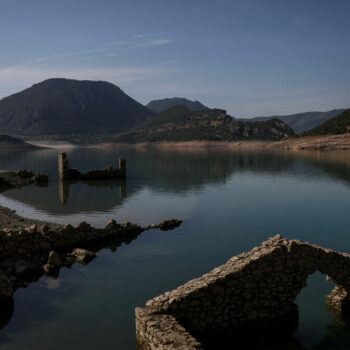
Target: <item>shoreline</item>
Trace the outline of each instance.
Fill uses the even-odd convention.
[[[61,267],[69,267],[76,262],[85,264],[95,258],[97,251],[111,244],[117,246],[125,243],[129,243],[145,231],[152,229],[159,229],[165,231],[171,230],[179,226],[182,221],[175,219],[169,219],[157,224],[145,226],[136,225],[129,222],[119,223],[112,219],[102,228],[96,228],[85,222],[77,223],[73,226],[69,224],[63,225],[21,217],[12,210],[0,205],[0,299],[11,298],[16,290],[21,287],[25,287],[31,282],[37,281],[41,276],[46,275],[56,278]],[[2,191],[18,188],[47,180],[47,176],[42,174],[35,175],[31,172],[24,170],[14,171],[9,170],[0,172],[0,181],[2,185]]]
[[[306,150],[350,150],[350,133],[346,134],[313,136],[308,136],[297,138],[291,138],[279,141],[261,141],[253,140],[235,141],[231,142],[227,141],[180,141],[176,142],[168,141],[151,142],[131,143],[127,143],[109,142],[96,145],[97,148],[102,149],[108,149],[116,147],[154,148],[165,149],[183,148],[200,149],[222,149],[245,150],[253,150],[257,149],[262,150],[289,150],[293,151]]]
[[[49,226],[50,228],[53,227],[57,227],[62,225],[60,225],[55,223],[44,221],[23,217],[19,215],[15,211],[11,209],[0,205],[0,225],[1,229],[9,229],[14,230],[21,229],[24,227],[28,227],[34,225],[40,226],[45,225]]]

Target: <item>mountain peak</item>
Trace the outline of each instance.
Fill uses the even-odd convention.
[[[102,81],[77,80],[61,78],[51,78],[36,84],[29,88],[0,100],[0,132],[15,136],[54,136],[62,139],[74,135],[109,134],[124,132],[135,124],[144,120],[153,115],[154,113],[127,95],[118,87],[110,83]]]
[[[154,100],[148,103],[146,106],[150,109],[156,113],[158,113],[166,110],[177,105],[183,105],[187,107],[192,111],[199,111],[208,109],[208,108],[198,101],[192,101],[188,99],[181,97],[174,97],[172,98],[166,98],[162,99]]]

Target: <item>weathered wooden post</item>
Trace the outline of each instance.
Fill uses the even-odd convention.
[[[69,164],[68,159],[66,153],[59,153],[58,156],[58,163],[59,179],[62,180],[67,180],[69,177]]]

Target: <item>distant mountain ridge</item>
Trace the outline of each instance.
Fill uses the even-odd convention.
[[[320,125],[312,129],[305,133],[305,135],[313,136],[322,135],[326,135],[330,134],[333,135],[342,134],[350,132],[350,109],[346,109],[348,110],[345,110],[341,113],[331,119]]]
[[[177,105],[158,114],[133,130],[117,136],[113,138],[113,141],[123,143],[153,142],[166,141],[219,141],[258,140],[270,140],[277,141],[289,137],[297,136],[293,130],[283,122],[277,119],[255,122],[235,120],[226,114],[226,111],[218,109],[209,109],[202,111],[192,111],[187,107],[183,105]]]
[[[198,101],[192,101],[185,98],[173,97],[175,98],[167,98],[155,100],[151,101],[145,106],[150,109],[156,113],[158,113],[166,110],[177,105],[184,105],[190,109],[192,111],[199,111],[209,109],[209,108],[205,106],[201,103]]]
[[[249,120],[256,121],[261,121],[276,118],[283,121],[291,127],[296,131],[302,133],[307,131],[321,124],[339,114],[345,110],[343,109],[335,109],[330,111],[322,112],[307,112],[289,115],[279,115],[268,117],[256,117]],[[247,118],[243,120],[248,120]]]
[[[21,139],[13,137],[6,135],[0,135],[0,147],[7,147],[26,148],[31,149],[38,148],[38,147],[25,142]]]
[[[236,119],[227,115],[225,111],[218,109],[210,109],[197,101],[193,101],[183,98],[170,98],[151,101],[146,107],[133,99],[116,86],[108,82],[55,78],[43,81],[29,88],[0,100],[0,133],[25,139],[68,141],[78,143],[99,143],[116,139],[128,142],[163,140],[215,140],[246,140],[250,139],[267,140],[276,140],[295,135],[291,128],[301,133],[330,119],[344,110],[340,109],[324,112],[310,112],[284,116],[254,118],[250,119]],[[158,114],[152,110],[162,110]]]
[[[61,138],[74,137],[74,135],[108,134],[123,132],[133,127],[136,123],[151,117],[154,113],[127,95],[118,87],[110,83],[101,81],[82,81],[67,79],[56,78],[46,80],[20,92],[0,100],[0,133],[16,136],[29,136],[56,135]]]

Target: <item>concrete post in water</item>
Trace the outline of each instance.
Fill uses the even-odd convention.
[[[58,165],[59,175],[59,179],[62,180],[68,179],[69,175],[69,164],[68,159],[66,155],[66,153],[59,153],[58,156]]]

